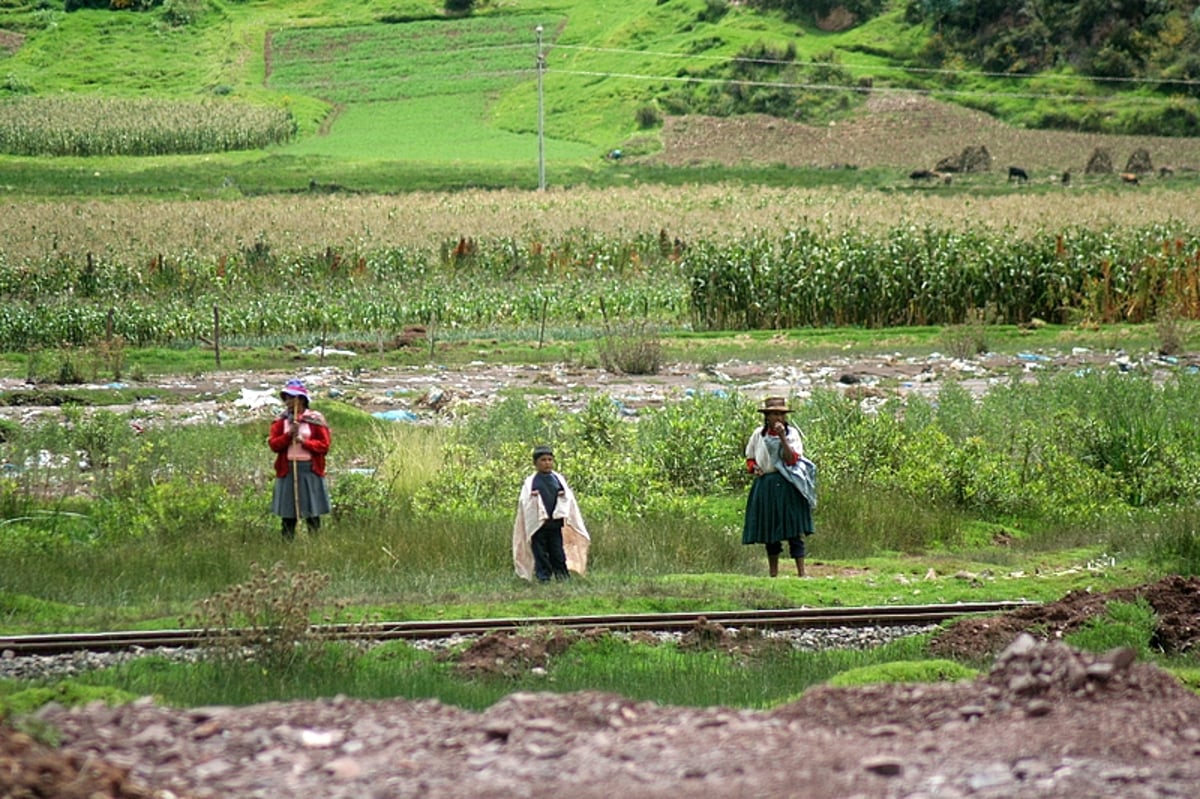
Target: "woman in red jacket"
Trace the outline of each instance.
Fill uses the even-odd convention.
[[[298,518],[303,518],[310,533],[316,533],[320,527],[320,517],[331,512],[330,497],[324,480],[326,455],[331,439],[329,426],[321,413],[309,409],[309,394],[300,380],[289,380],[280,395],[287,410],[272,422],[268,440],[269,448],[276,453],[275,468],[276,477],[271,511],[282,518],[282,536],[287,540],[294,540]]]

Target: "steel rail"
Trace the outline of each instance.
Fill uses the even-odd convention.
[[[792,629],[847,626],[854,627],[934,624],[967,615],[999,614],[1038,603],[1024,601],[1003,601],[947,604],[695,612],[445,620],[426,620],[314,625],[309,629],[316,637],[381,641],[404,639],[430,639],[508,631],[534,627],[552,626],[575,630],[659,631],[680,632],[692,629],[703,620],[724,626],[769,629]],[[213,640],[200,629],[179,629],[173,630],[60,633],[0,636],[0,651],[15,656],[50,655],[84,651],[94,652],[160,648],[195,648]]]

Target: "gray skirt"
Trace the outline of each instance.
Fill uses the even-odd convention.
[[[324,479],[313,472],[309,461],[288,462],[291,469],[286,477],[276,478],[271,508],[272,513],[283,518],[296,518],[296,498],[297,492],[299,497],[300,518],[314,518],[331,512],[331,501]],[[295,470],[295,484],[291,468]]]

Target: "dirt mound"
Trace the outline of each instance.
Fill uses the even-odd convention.
[[[127,769],[119,768],[99,758],[81,753],[65,753],[54,750],[36,742],[27,735],[0,725],[0,797],[12,797],[16,799],[51,797],[58,799],[150,799],[156,794],[132,783]]]
[[[1169,655],[1193,651],[1200,642],[1200,578],[1171,576],[1156,583],[1102,593],[1076,591],[1055,602],[1021,608],[998,616],[965,618],[934,635],[930,648],[932,653],[938,656],[977,662],[989,658],[1006,647],[1020,632],[1031,632],[1040,637],[1056,639],[1079,629],[1092,618],[1105,615],[1109,602],[1116,601],[1131,603],[1143,598],[1152,608],[1157,616],[1156,630],[1150,645]]]
[[[95,792],[99,797],[308,797],[419,796],[429,799],[571,796],[575,799],[663,799],[687,793],[712,799],[805,797],[811,799],[990,796],[1017,799],[1060,799],[1065,796],[1124,799],[1134,796],[1189,796],[1200,782],[1200,699],[1153,665],[1135,663],[1130,649],[1097,656],[1023,634],[1010,644],[986,676],[958,683],[810,689],[797,701],[769,711],[664,706],[611,693],[512,693],[479,714],[430,701],[330,699],[180,710],[142,701],[123,707],[46,708],[38,718],[62,733],[64,762],[120,763],[154,793]],[[43,796],[89,796],[67,793],[77,772],[55,766],[46,772]],[[20,755],[4,764],[4,773],[35,767]]]
[[[517,677],[534,669],[544,669],[551,657],[563,654],[579,636],[565,629],[548,627],[512,633],[489,633],[474,640],[461,652],[449,651],[439,656],[441,660],[451,660],[455,662],[455,671],[464,676],[485,676]]]

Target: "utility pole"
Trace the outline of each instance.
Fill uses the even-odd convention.
[[[544,108],[543,75],[545,67],[545,59],[542,46],[543,25],[538,25],[535,30],[537,37],[537,126],[538,148],[538,185],[539,191],[544,191],[546,187],[544,141]]]

